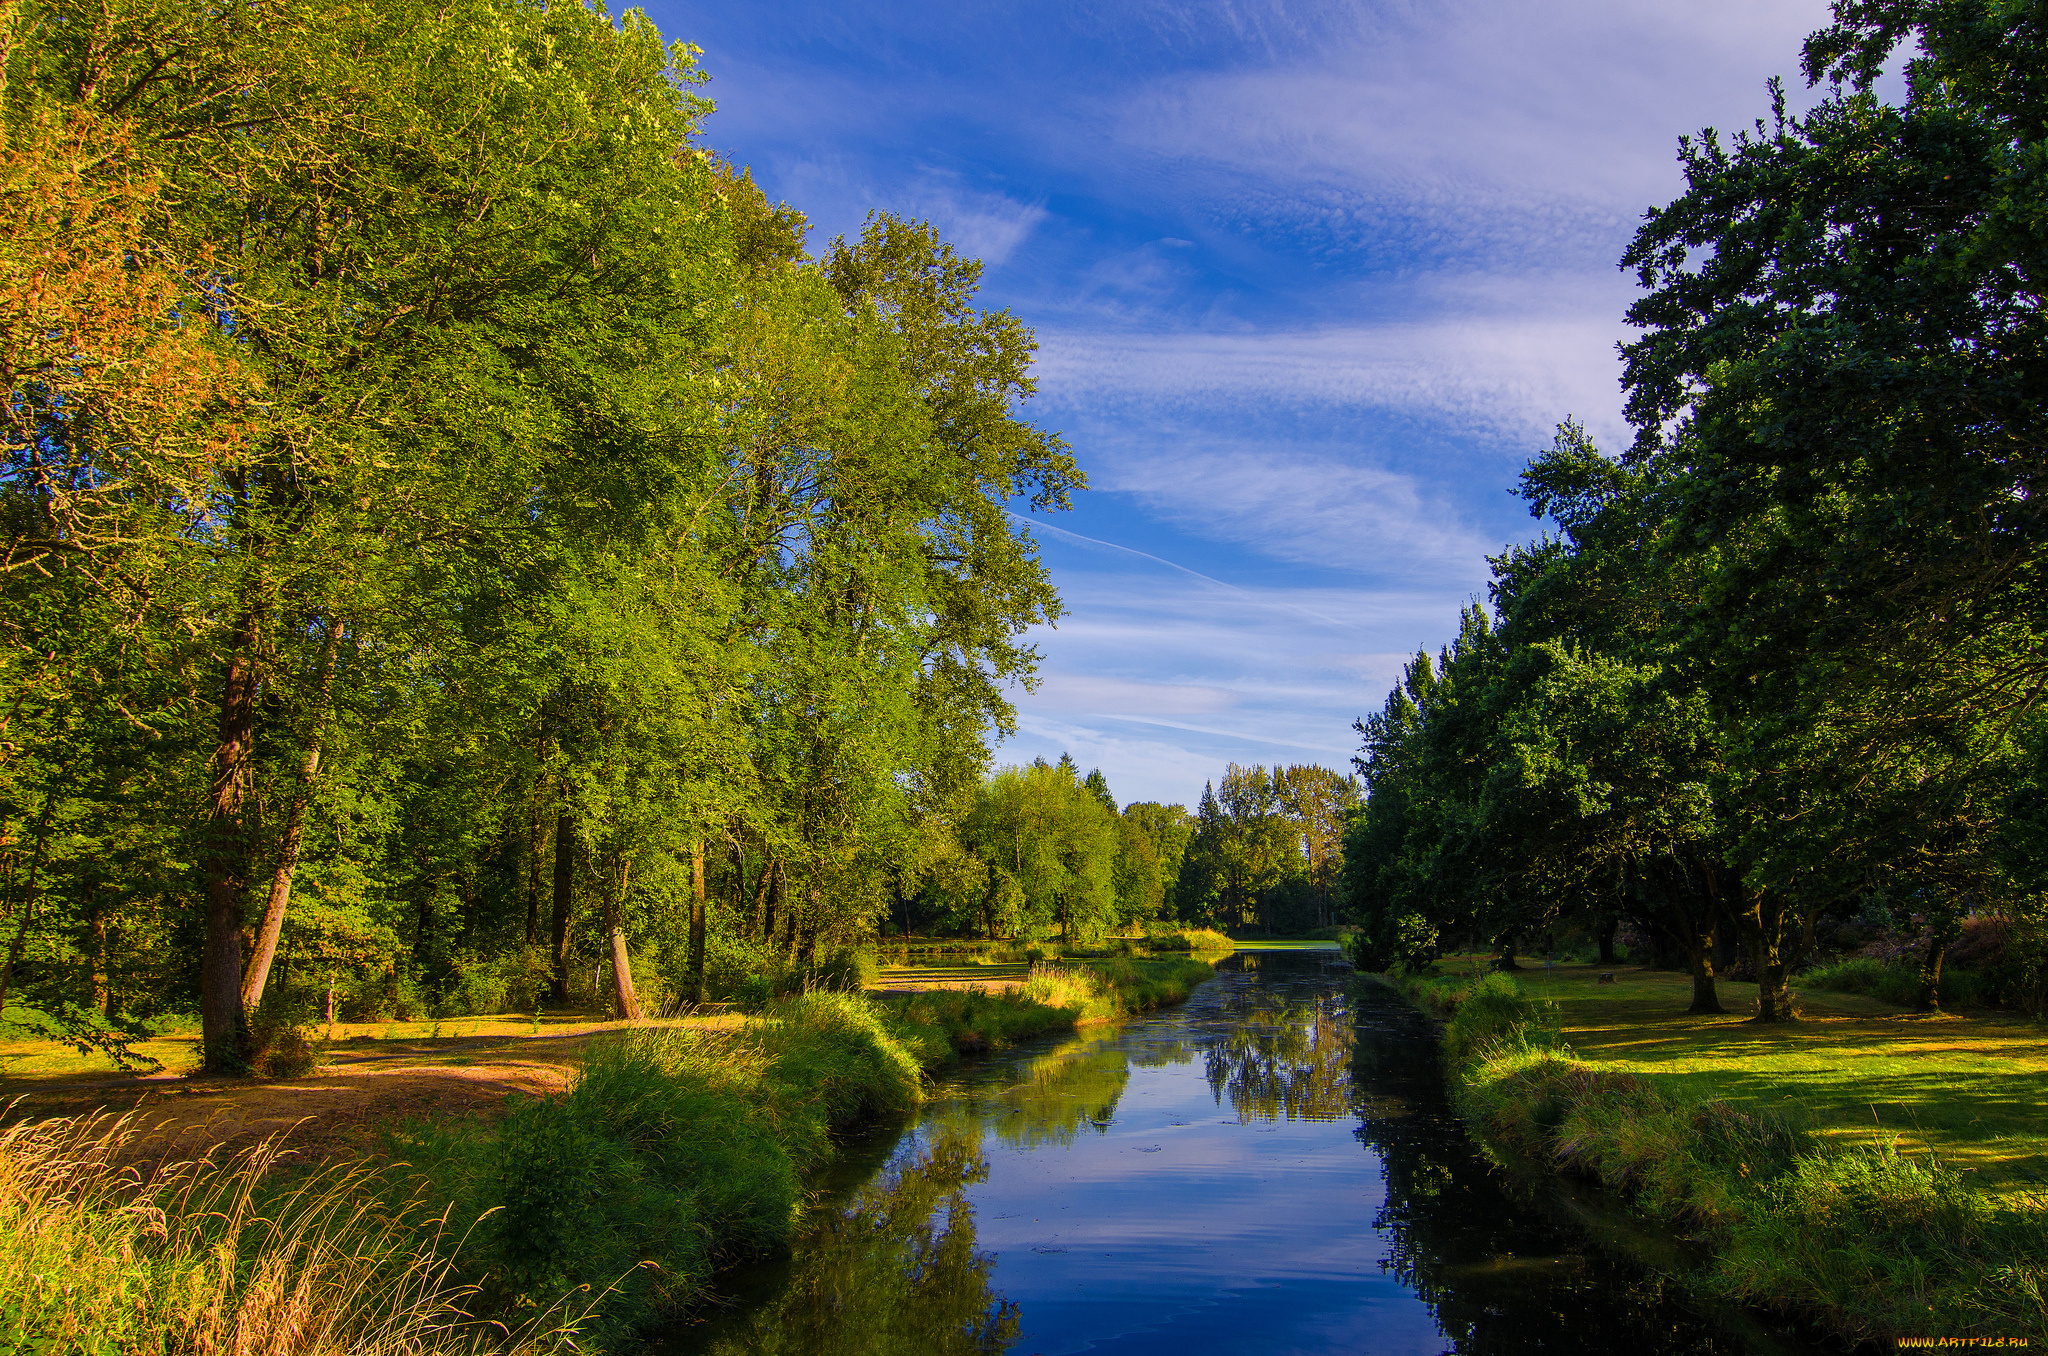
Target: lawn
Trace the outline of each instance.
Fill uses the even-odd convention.
[[[1995,1195],[2048,1186],[2048,1023],[2002,1012],[1920,1015],[1871,998],[1798,989],[1801,1022],[1762,1027],[1743,1020],[1753,1003],[1753,986],[1729,982],[1719,986],[1726,1016],[1689,1016],[1690,977],[1622,965],[1562,964],[1546,970],[1538,962],[1516,976],[1527,993],[1556,1002],[1565,1038],[1577,1057],[1738,1103],[1772,1108],[1837,1143],[1871,1143],[1895,1137],[1901,1149],[1933,1152]],[[1447,972],[1478,968],[1484,958],[1461,956],[1444,961]],[[1597,982],[1602,972],[1615,975],[1612,985]]]

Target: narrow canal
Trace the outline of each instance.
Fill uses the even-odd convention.
[[[1541,1208],[1517,1202],[1466,1138],[1445,1097],[1427,1025],[1393,997],[1357,991],[1332,952],[1234,954],[1182,1007],[1064,1042],[1027,1047],[966,1066],[938,1089],[912,1125],[852,1146],[791,1257],[729,1278],[724,1311],[668,1334],[663,1353],[914,1356],[1014,1352],[1022,1356],[1370,1353],[1376,1356],[1568,1352],[1648,1355],[1794,1351],[1754,1332],[1738,1338],[1689,1306],[1669,1282],[1597,1252]]]

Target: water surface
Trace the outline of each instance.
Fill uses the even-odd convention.
[[[813,1353],[1197,1356],[1201,1353],[1353,1353],[1380,1356],[1578,1352],[1655,1356],[1784,1349],[1754,1333],[1738,1339],[1706,1322],[1665,1280],[1596,1252],[1552,1215],[1515,1199],[1467,1140],[1446,1101],[1423,1020],[1393,997],[1350,991],[1349,972],[1333,953],[1235,954],[1181,1007],[1073,1040],[1027,1047],[964,1067],[940,1086],[912,1125],[853,1145],[790,1258],[729,1278],[726,1311],[673,1332],[662,1349],[673,1353]]]

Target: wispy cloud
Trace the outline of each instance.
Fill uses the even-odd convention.
[[[1619,412],[1618,318],[1608,315],[1457,317],[1279,332],[1138,334],[1067,332],[1041,333],[1040,379],[1066,403],[1097,406],[1141,402],[1183,412],[1228,403],[1379,409],[1456,420],[1470,430],[1524,438],[1549,427],[1567,412],[1610,422]]]
[[[1186,802],[1227,763],[1315,762],[1345,770],[1356,747],[1351,721],[1377,707],[1419,640],[1437,638],[1455,626],[1455,610],[1434,593],[1290,587],[1215,588],[1179,570],[1130,560],[1105,568],[1103,555],[1052,537],[1046,550],[1073,613],[1055,629],[1041,628],[1032,638],[1045,655],[1038,691],[1015,694],[1020,733],[996,755],[1005,762],[1070,752],[1085,766],[1102,765],[1119,797]]]

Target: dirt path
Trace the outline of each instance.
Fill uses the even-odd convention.
[[[473,1116],[488,1121],[503,1113],[510,1096],[543,1096],[567,1089],[575,1061],[595,1034],[615,1027],[596,1024],[546,1035],[396,1040],[360,1039],[332,1046],[319,1073],[302,1079],[200,1078],[171,1073],[138,1076],[113,1074],[16,1082],[0,1088],[5,1120],[104,1113],[134,1116],[136,1160],[177,1161],[222,1148],[231,1153],[283,1132],[298,1156],[314,1162],[375,1149],[379,1130],[411,1119]]]

